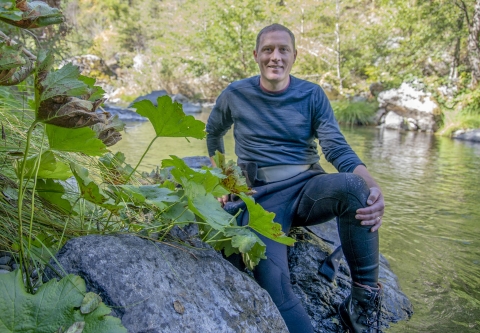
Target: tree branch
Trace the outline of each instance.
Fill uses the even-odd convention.
[[[0,37],[8,43],[12,45],[14,45],[18,44],[0,30]],[[30,51],[23,47],[21,49],[22,51],[30,60],[35,61],[36,61],[37,57],[30,52]]]

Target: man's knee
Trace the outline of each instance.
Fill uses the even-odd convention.
[[[365,207],[367,204],[367,200],[370,193],[370,189],[364,179],[360,176],[356,174],[350,173],[345,173],[345,188],[349,195],[354,197],[357,199],[360,206]]]

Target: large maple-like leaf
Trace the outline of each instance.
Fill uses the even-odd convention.
[[[96,137],[95,131],[88,127],[73,129],[65,128],[46,124],[46,131],[50,147],[53,150],[83,153],[92,156],[99,156],[106,153],[107,149],[104,143]]]
[[[127,331],[121,324],[120,319],[107,315],[112,311],[102,303],[96,302],[95,306],[90,306],[90,313],[83,314],[79,309],[85,301],[86,288],[85,283],[81,277],[73,275],[69,275],[58,281],[54,279],[40,286],[35,294],[26,293],[20,269],[6,274],[0,274],[0,333],[50,333],[57,332],[62,328],[66,329],[77,323],[82,323],[83,333],[126,333]]]
[[[38,167],[37,165],[39,158],[38,153],[28,158],[25,164],[24,176],[32,178],[36,175],[37,179],[56,179],[65,180],[69,178],[72,174],[69,166],[61,161],[58,161],[55,155],[52,151],[45,151],[41,156],[40,161]],[[18,164],[15,171],[19,177],[20,164]]]
[[[294,244],[295,240],[285,235],[281,228],[280,224],[274,222],[275,213],[265,211],[265,209],[255,202],[253,198],[248,196],[244,194],[240,194],[241,199],[246,203],[249,214],[249,221],[248,226],[259,233],[266,237],[276,241],[283,244],[290,245],[290,246]]]
[[[191,116],[186,116],[180,103],[174,102],[172,104],[172,98],[166,95],[158,98],[157,101],[158,105],[156,108],[150,100],[144,100],[134,103],[133,107],[137,109],[137,113],[149,119],[155,131],[157,137],[191,137],[199,139],[203,139],[205,136],[205,124]]]

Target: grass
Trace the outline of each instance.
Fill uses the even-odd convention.
[[[373,118],[378,107],[376,103],[371,103],[362,101],[358,102],[352,102],[345,100],[340,101],[335,101],[331,103],[334,111],[335,116],[337,120],[340,124],[351,125],[368,125],[373,124]]]

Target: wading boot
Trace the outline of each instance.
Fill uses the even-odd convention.
[[[339,309],[340,318],[344,326],[348,329],[349,333],[382,333],[380,325],[381,297],[382,299],[382,288],[381,284],[378,284],[378,288],[374,288],[356,283],[353,283],[351,293],[344,302],[340,304]]]

